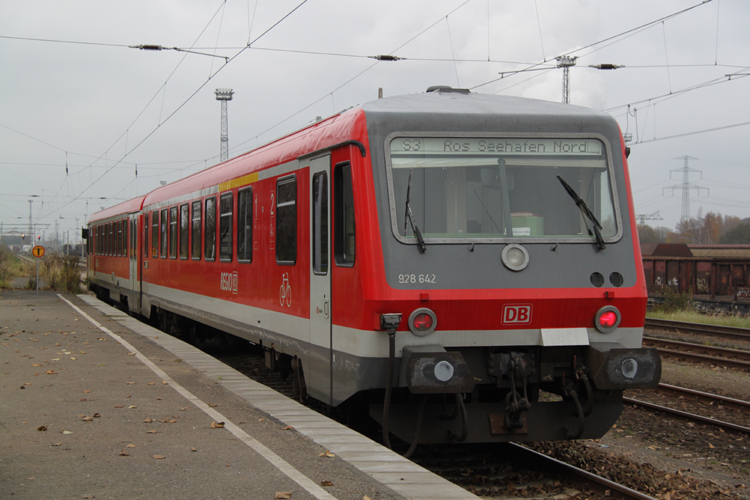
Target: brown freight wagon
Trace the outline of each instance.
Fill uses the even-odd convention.
[[[645,276],[649,295],[661,295],[666,286],[680,292],[691,292],[696,299],[702,296],[711,300],[727,300],[750,299],[750,245],[736,244],[731,245],[681,244],[661,244],[641,244]]]

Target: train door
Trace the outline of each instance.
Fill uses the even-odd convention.
[[[129,235],[129,246],[128,250],[129,260],[129,289],[132,291],[129,299],[129,307],[131,311],[136,312],[140,311],[140,283],[138,277],[139,266],[138,265],[138,221],[138,214],[130,214],[129,219],[130,228]]]
[[[308,390],[313,397],[331,404],[332,386],[331,370],[332,364],[331,339],[331,272],[330,268],[331,254],[330,243],[331,239],[330,190],[330,156],[313,159],[310,164],[310,197],[311,203],[310,220],[310,355],[308,367],[309,377]]]

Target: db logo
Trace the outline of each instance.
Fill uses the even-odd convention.
[[[528,324],[531,322],[532,312],[532,304],[524,304],[522,305],[505,305],[503,309],[502,324]]]

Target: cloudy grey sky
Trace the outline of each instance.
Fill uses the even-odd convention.
[[[218,163],[220,147],[220,106],[213,93],[216,88],[233,88],[236,94],[229,104],[229,156],[235,156],[323,117],[376,98],[381,86],[386,96],[422,92],[432,84],[459,86],[473,91],[561,101],[563,71],[555,68],[555,57],[565,54],[579,57],[570,73],[571,103],[609,112],[632,137],[630,167],[637,215],[659,212],[663,220],[649,223],[673,228],[681,216],[681,190],[663,189],[682,184],[683,156],[692,157],[690,182],[708,189],[691,191],[691,210],[749,217],[750,81],[741,75],[750,75],[750,3],[743,0],[617,0],[389,0],[345,2],[329,0],[137,0],[129,2],[35,0],[0,4],[0,216],[5,232],[28,222],[30,198],[35,223],[48,224],[47,238],[58,224],[61,231],[83,225],[86,215]],[[183,49],[151,52],[129,47],[144,44]],[[626,66],[612,72],[587,67],[602,62]],[[379,62],[366,56],[391,54],[405,59]]]

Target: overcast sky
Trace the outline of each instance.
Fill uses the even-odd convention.
[[[57,220],[61,231],[83,225],[87,215],[218,163],[220,148],[220,105],[213,94],[216,88],[233,88],[235,95],[228,108],[230,157],[240,154],[323,117],[377,98],[379,86],[386,96],[424,92],[428,86],[438,84],[469,88],[476,92],[561,101],[563,70],[555,68],[555,57],[565,54],[579,57],[570,73],[571,103],[609,112],[632,137],[630,171],[637,215],[659,213],[662,218],[648,223],[673,228],[681,216],[682,189],[663,189],[683,184],[684,157],[689,155],[690,183],[708,189],[691,189],[690,207],[693,217],[701,210],[750,218],[750,157],[750,81],[740,75],[750,75],[750,3],[743,0],[628,0],[390,0],[366,1],[300,0],[137,0],[125,2],[38,0],[0,4],[0,218],[5,232],[27,223],[31,198],[34,223],[49,224],[45,234],[51,236]],[[610,72],[587,67],[601,62],[626,66]],[[146,51],[128,47],[145,44],[185,50]],[[391,54],[405,59],[379,62],[366,56]],[[507,73],[532,68],[545,70]]]

